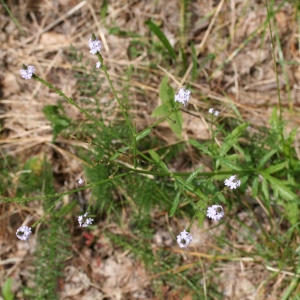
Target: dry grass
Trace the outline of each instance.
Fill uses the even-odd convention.
[[[59,138],[57,144],[52,144],[51,126],[42,112],[43,106],[57,103],[59,97],[35,81],[25,81],[20,78],[19,70],[24,62],[35,66],[38,74],[63,90],[66,95],[76,98],[78,93],[68,57],[71,45],[84,53],[88,52],[87,42],[92,32],[101,38],[104,45],[103,55],[113,80],[117,84],[129,66],[133,64],[133,75],[130,80],[133,103],[132,112],[139,131],[152,123],[151,113],[159,103],[158,86],[164,76],[168,75],[173,87],[178,87],[189,78],[191,67],[186,69],[182,76],[177,77],[180,66],[167,66],[161,53],[147,53],[146,47],[140,49],[141,54],[132,60],[130,52],[132,38],[108,34],[108,28],[118,26],[123,30],[138,33],[147,44],[152,42],[145,21],[151,18],[161,27],[173,46],[179,43],[188,50],[192,41],[195,45],[198,60],[200,64],[210,52],[216,55],[215,61],[209,61],[201,70],[197,81],[189,83],[196,90],[191,101],[193,113],[184,113],[184,139],[193,138],[209,139],[208,127],[203,116],[211,106],[220,110],[223,118],[235,116],[232,106],[238,107],[242,118],[256,126],[267,126],[273,108],[278,105],[278,93],[268,25],[262,26],[267,14],[265,6],[261,1],[206,1],[196,0],[190,4],[191,20],[185,38],[180,40],[180,1],[110,1],[104,25],[99,19],[100,1],[86,1],[64,0],[46,1],[18,1],[7,1],[10,9],[25,31],[24,37],[2,7],[0,17],[1,106],[1,155],[7,154],[17,157],[21,163],[29,157],[46,155],[59,179],[55,184],[58,191],[74,188],[74,182],[82,170],[81,161],[71,150],[78,141]],[[65,270],[59,288],[62,299],[149,299],[153,296],[148,282],[161,274],[150,276],[145,270],[143,264],[113,245],[101,232],[105,230],[115,233],[130,234],[127,224],[130,214],[124,212],[123,229],[114,224],[99,223],[96,232],[73,237],[73,256]],[[158,228],[153,241],[153,249],[161,247],[171,247],[170,251],[183,256],[185,264],[170,272],[179,272],[184,268],[189,268],[200,263],[204,279],[210,262],[218,260],[223,262],[222,268],[218,265],[220,277],[215,279],[224,295],[224,299],[280,299],[280,283],[293,274],[272,269],[246,256],[239,259],[230,255],[229,249],[219,249],[225,256],[215,257],[208,255],[209,249],[217,248],[214,237],[218,235],[218,228],[209,231],[211,225],[206,221],[202,230],[196,226],[192,227],[195,237],[192,250],[186,251],[179,250],[171,239],[162,238],[168,233]],[[0,286],[9,275],[15,278],[13,289],[20,300],[22,284],[31,286],[32,261],[36,240],[35,236],[27,243],[17,241],[14,234],[18,223],[40,218],[44,214],[38,202],[27,207],[11,204],[0,204]],[[299,117],[300,103],[300,66],[293,64],[277,64],[284,119],[288,130],[300,125]],[[299,40],[295,5],[287,2],[276,15],[276,25],[281,44],[275,51],[276,58],[300,63]],[[163,123],[153,131],[156,136],[171,145],[177,141],[167,124]],[[246,251],[252,246],[232,230],[228,238]],[[68,115],[74,120],[80,121],[83,116],[74,108],[64,104]],[[167,299],[179,299],[179,295],[162,286],[162,298]],[[272,287],[265,287],[262,283],[277,272],[277,276]],[[111,112],[109,117],[114,118],[119,114],[114,104],[107,109]],[[173,170],[185,171],[185,165],[174,161]],[[167,220],[167,213],[159,224],[167,222],[177,232],[176,224]],[[94,252],[88,247],[90,238],[99,246]],[[5,196],[14,197],[16,191],[13,187],[5,192]],[[19,175],[12,170],[11,174],[17,186]],[[158,65],[158,69],[148,68],[152,60]],[[186,286],[186,299],[193,299]],[[233,228],[238,228],[238,224],[231,224]]]

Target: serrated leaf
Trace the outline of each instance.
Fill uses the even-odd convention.
[[[204,168],[204,166],[202,166],[198,168],[193,172],[189,175],[186,181],[186,185],[187,184],[191,183],[194,178],[198,175],[199,171],[203,170]]]
[[[218,157],[218,159],[221,164],[226,166],[227,167],[228,167],[233,170],[240,171],[242,170],[242,168],[236,165],[236,164],[224,157]]]
[[[297,199],[297,195],[293,192],[291,190],[285,183],[283,180],[280,180],[264,172],[262,172],[263,176],[269,181],[273,189],[279,193],[283,199],[291,201]]]
[[[205,167],[202,166],[198,168],[195,171],[190,174],[186,180],[181,180],[181,178],[175,178],[177,183],[179,182],[180,184],[180,189],[175,198],[172,205],[169,216],[172,217],[174,214],[177,208],[179,201],[180,196],[186,187],[187,188],[191,191],[195,190],[194,189],[194,186],[191,185],[191,183],[195,177],[196,177],[200,170],[201,170]]]
[[[172,217],[174,215],[179,204],[180,197],[181,193],[181,191],[179,191],[176,195],[172,204],[172,205],[169,216]]]
[[[165,35],[159,28],[157,25],[150,20],[149,20],[144,23],[149,27],[149,28],[159,39],[168,51],[172,59],[175,59],[176,57],[176,53],[174,49],[171,45],[169,41]]]
[[[268,201],[269,203],[269,192],[267,180],[264,177],[261,183],[262,192],[267,202]]]
[[[137,134],[136,137],[136,141],[138,141],[142,139],[147,136],[147,135],[151,133],[152,129],[153,128],[147,128]]]
[[[234,129],[230,134],[226,136],[220,150],[220,156],[224,156],[233,146],[236,142],[237,144],[238,139],[249,125],[248,123],[243,123]]]
[[[288,167],[288,162],[286,161],[287,162],[280,163],[276,165],[268,167],[268,168],[263,170],[263,172],[268,173],[266,174],[271,174],[279,171],[286,167]]]
[[[277,151],[278,150],[272,150],[268,152],[267,152],[259,162],[258,165],[258,169],[261,169],[266,163]]]
[[[212,156],[212,154],[206,146],[206,145],[199,142],[193,139],[189,139],[188,142],[195,147],[200,150],[204,153],[210,156]]]

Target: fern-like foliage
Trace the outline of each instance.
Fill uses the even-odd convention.
[[[64,218],[52,216],[49,223],[49,227],[39,231],[38,246],[35,255],[35,282],[36,286],[32,292],[35,299],[40,300],[50,299],[52,300],[59,299],[57,288],[59,277],[62,277],[62,271],[64,266],[64,262],[67,257],[70,256],[70,236],[67,231],[66,222]]]

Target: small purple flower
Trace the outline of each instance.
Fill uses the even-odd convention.
[[[99,62],[96,63],[96,68],[100,68],[101,67],[101,63]]]
[[[179,102],[183,104],[185,107],[190,98],[191,91],[190,91],[184,87],[183,86],[175,96],[175,102]]]
[[[88,212],[85,213],[85,214],[78,217],[79,226],[82,227],[86,227],[90,225],[91,225],[94,220],[95,219],[89,218],[87,218]]]
[[[228,180],[227,178],[224,182],[225,186],[227,186],[231,189],[235,189],[241,185],[241,180],[238,180],[236,179],[236,175],[231,176]]]
[[[184,248],[188,247],[188,246],[192,241],[192,237],[185,229],[184,231],[180,233],[177,237],[177,241],[178,245],[182,248]]]
[[[224,215],[224,211],[222,206],[218,205],[213,205],[210,207],[208,207],[207,212],[207,217],[210,218],[215,221],[218,221],[222,219]]]
[[[30,66],[24,65],[22,69],[20,71],[21,77],[25,79],[31,79],[35,71],[35,67],[34,66]]]
[[[90,53],[92,54],[96,54],[98,51],[99,53],[102,47],[102,43],[97,39],[93,40],[91,37],[89,40]]]
[[[27,226],[22,226],[18,228],[16,232],[16,236],[21,240],[26,240],[30,237],[31,233],[31,228]]]

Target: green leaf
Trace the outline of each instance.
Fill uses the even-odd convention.
[[[8,278],[7,278],[2,288],[2,294],[4,298],[4,300],[12,300],[14,299],[14,295],[11,290],[12,290],[12,278],[10,277]]]
[[[297,199],[297,195],[293,192],[291,190],[287,185],[287,182],[278,179],[268,174],[269,173],[262,172],[263,177],[267,179],[270,183],[273,189],[279,193],[283,199],[291,201]]]
[[[157,153],[153,150],[149,150],[149,154],[150,154],[155,164],[158,168],[164,172],[170,173],[169,172],[168,167],[166,165],[161,159]]]
[[[268,201],[269,203],[269,190],[267,181],[264,177],[261,183],[262,191],[264,196],[267,202]]]
[[[211,150],[210,152],[209,150],[205,143],[201,143],[193,139],[189,139],[188,142],[195,147],[200,150],[204,153],[210,156],[212,156]]]
[[[136,141],[138,141],[142,139],[147,136],[147,135],[151,133],[152,129],[153,128],[147,128],[137,134],[136,137]]]
[[[248,123],[243,123],[233,130],[230,134],[226,136],[220,150],[220,156],[224,156],[233,146],[236,142],[237,144],[238,139],[249,125]]]
[[[169,111],[168,106],[164,104],[161,105],[155,108],[156,109],[152,112],[151,116],[153,117],[157,117],[165,115],[167,115]]]
[[[176,195],[172,204],[172,205],[169,216],[172,217],[174,215],[177,208],[178,207],[181,193],[181,191],[179,191]]]
[[[202,166],[198,168],[193,172],[189,175],[185,182],[183,186],[183,189],[187,184],[188,186],[197,175],[198,175],[199,171],[203,170],[204,166]]]
[[[268,174],[276,173],[277,172],[283,169],[284,168],[288,168],[288,162],[286,161],[287,162],[283,162],[273,166],[267,167],[269,168],[262,170]]]
[[[180,182],[181,184],[179,188],[180,188],[180,190],[175,197],[175,198],[172,205],[169,216],[172,217],[174,214],[177,208],[179,203],[179,199],[181,194],[185,189],[187,186],[191,190],[195,189],[194,188],[191,184],[191,183],[198,174],[200,170],[201,170],[205,167],[202,166],[198,168],[193,172],[191,173],[185,181],[180,181],[180,178],[178,181],[178,178],[175,178],[177,182]]]
[[[296,201],[290,202],[290,201],[285,204],[285,211],[287,212],[288,218],[291,224],[294,225],[298,223],[299,221],[299,212],[300,214],[298,203]]]
[[[119,150],[115,152],[109,159],[111,161],[115,160],[116,159],[122,154],[130,148],[127,146],[125,147],[121,147],[123,148],[117,149]]]
[[[258,189],[258,176],[257,176],[253,179],[252,186],[252,194],[253,198],[257,197]]]
[[[180,139],[182,138],[182,129],[183,119],[181,111],[177,111],[177,112],[172,113],[167,121],[168,121],[169,125],[176,136]]]
[[[174,99],[175,95],[173,88],[168,84],[168,79],[166,76],[162,81],[159,88],[159,95],[161,99],[163,104],[160,110],[158,110],[158,113],[163,112],[165,112],[168,107],[168,112],[164,114],[167,115],[172,108],[174,108],[175,104],[175,103]],[[182,114],[180,110],[176,111],[174,111],[169,117],[167,120],[168,123],[173,132],[175,133],[178,138],[182,138],[182,127],[183,119]]]
[[[46,118],[50,121],[53,128],[53,138],[54,142],[56,138],[58,134],[63,130],[69,127],[71,123],[70,119],[63,115],[64,113],[62,106],[52,105],[48,105],[43,108],[43,114],[44,112]]]
[[[174,59],[176,58],[176,53],[174,49],[171,45],[169,41],[165,35],[159,28],[157,25],[150,20],[149,20],[144,23],[149,27],[149,28],[151,32],[152,32],[157,36],[169,53],[169,54],[173,60]]]
[[[168,83],[168,77],[164,77],[159,87],[159,96],[162,101],[162,103],[168,107],[170,109],[172,109],[175,105],[175,94],[174,90]]]
[[[272,150],[268,152],[267,152],[259,162],[258,165],[258,169],[261,169],[266,163],[277,151],[278,150]]]
[[[230,168],[231,169],[236,171],[240,171],[244,169],[238,166],[234,163],[228,159],[223,157],[218,157],[218,159],[220,163],[220,164],[225,165],[225,166]]]

